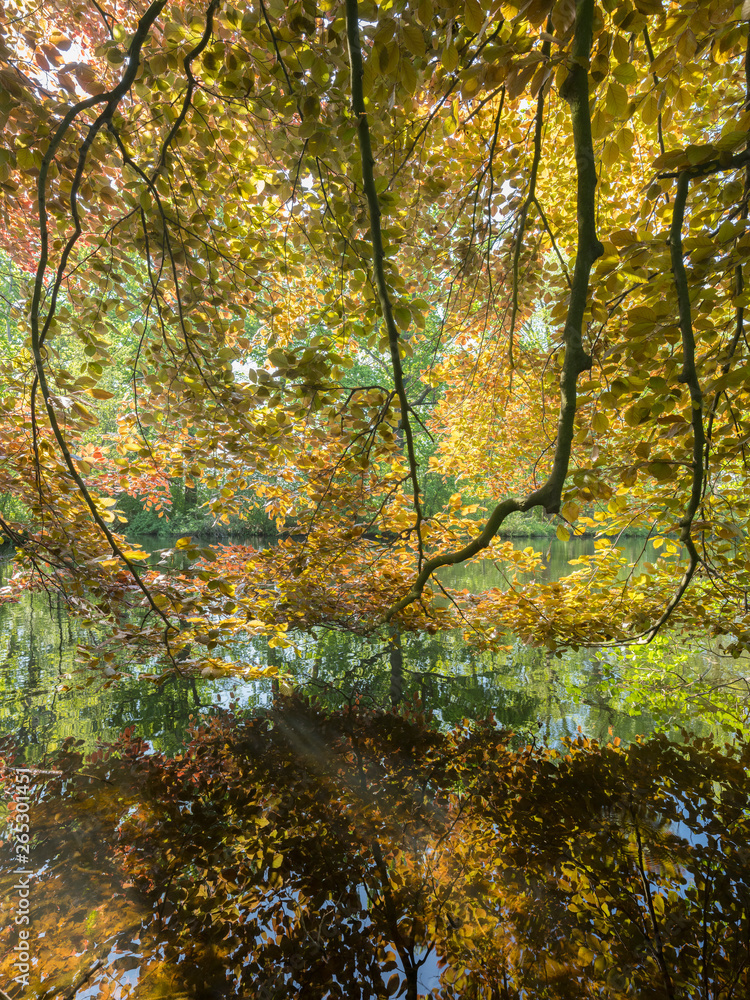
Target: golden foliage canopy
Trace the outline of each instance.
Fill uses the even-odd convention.
[[[530,560],[493,541],[508,515],[538,507],[560,518],[560,535],[585,527],[603,533],[593,558],[559,587],[516,585],[472,611],[491,630],[505,625],[546,644],[649,638],[668,621],[708,628],[740,650],[748,645],[747,457],[750,356],[746,337],[750,107],[747,5],[717,0],[679,4],[657,0],[536,0],[508,3],[467,0],[307,0],[111,2],[7,0],[0,25],[0,186],[5,248],[25,275],[7,324],[20,331],[3,360],[0,491],[15,501],[1,523],[31,581],[64,587],[87,616],[108,621],[117,640],[176,655],[198,636],[212,649],[249,628],[274,631],[322,620],[362,628],[397,619],[404,627],[443,627],[458,619],[433,603],[435,570],[489,550],[520,573]],[[118,533],[117,497],[135,487],[157,497],[167,477],[180,477],[203,498],[218,522],[241,513],[249,498],[304,538],[261,556],[217,555],[184,542],[194,570],[179,580],[139,569],[144,554]],[[647,530],[657,545],[654,561],[624,575],[611,536],[629,526]],[[453,475],[461,495],[430,505],[428,483]]]

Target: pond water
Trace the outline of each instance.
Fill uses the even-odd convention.
[[[724,722],[730,727],[744,724],[748,708],[747,663],[721,657],[717,648],[677,647],[674,641],[629,650],[581,650],[557,656],[509,638],[509,649],[499,652],[478,651],[457,634],[402,634],[396,654],[386,636],[361,637],[348,633],[321,628],[294,636],[294,649],[270,649],[263,638],[242,645],[245,662],[277,666],[286,679],[281,681],[281,691],[301,686],[332,706],[358,693],[379,706],[417,699],[446,727],[494,713],[499,725],[530,737],[554,743],[581,730],[593,738],[606,739],[610,731],[625,741],[658,729],[686,727],[702,734]],[[268,706],[279,689],[278,681],[262,680],[171,678],[161,686],[138,679],[140,665],[124,664],[124,675],[112,681],[76,662],[77,642],[94,638],[67,615],[64,600],[55,594],[34,593],[0,606],[0,643],[4,665],[0,675],[0,735],[14,734],[31,764],[39,761],[72,735],[92,751],[99,741],[112,741],[129,726],[159,749],[173,751],[181,744],[189,719],[229,705],[248,708]],[[443,583],[477,593],[504,583],[496,563],[486,560],[443,571]],[[593,550],[593,540],[555,541],[531,539],[528,543],[546,551],[549,578],[556,579],[570,571],[568,560]],[[636,539],[623,542],[626,557],[636,559],[643,555],[644,541]],[[7,561],[0,569],[7,576],[11,565]]]
[[[76,662],[77,642],[96,640],[66,615],[64,601],[44,593],[0,606],[0,637],[6,660],[0,676],[0,736],[16,755],[2,774],[0,829],[0,998],[83,1000],[325,1000],[403,996],[410,1000],[571,1000],[575,998],[750,996],[750,747],[739,740],[718,750],[706,734],[725,735],[747,722],[746,662],[726,660],[716,648],[682,647],[674,637],[643,650],[581,650],[558,656],[511,639],[503,652],[480,652],[457,634],[363,638],[325,628],[294,636],[295,649],[272,648],[258,639],[242,648],[243,661],[277,665],[282,680],[173,678],[161,686],[139,679],[135,663],[121,679],[107,679]],[[503,584],[499,569],[487,560],[445,573],[444,582],[473,592]],[[549,576],[560,577],[591,542],[546,545]],[[700,738],[667,740],[682,725]],[[636,560],[644,544],[632,541],[624,554]],[[117,741],[113,755],[96,747]]]

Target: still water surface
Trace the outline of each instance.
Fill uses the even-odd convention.
[[[627,754],[572,749],[569,777],[558,782],[546,748],[579,731],[604,742],[684,726],[700,733],[744,724],[748,704],[744,662],[728,662],[714,649],[651,646],[636,653],[587,649],[558,656],[511,640],[504,652],[480,652],[457,634],[400,636],[400,646],[322,628],[293,637],[297,649],[271,649],[259,639],[242,648],[242,661],[279,666],[284,682],[173,678],[160,687],[138,678],[141,664],[126,664],[126,676],[108,680],[76,662],[76,643],[94,639],[66,615],[64,601],[29,593],[18,602],[0,605],[0,736],[12,736],[20,752],[14,764],[54,769],[36,774],[30,799],[29,986],[14,983],[22,901],[12,847],[19,772],[8,769],[0,809],[0,978],[7,996],[95,1000],[219,1000],[239,997],[320,1000],[337,997],[480,1000],[662,995],[664,969],[641,943],[656,900],[667,907],[675,959],[669,972],[689,999],[705,970],[685,964],[688,953],[711,965],[711,995],[746,997],[750,988],[750,884],[744,859],[750,831],[749,759],[718,755],[698,744],[636,743]],[[503,584],[496,565],[486,561],[452,570],[443,582],[475,592]],[[146,742],[123,744],[111,760],[55,753],[68,736],[80,741],[83,756],[128,728]],[[447,730],[491,713],[525,750],[506,758],[493,727]],[[422,705],[442,726],[438,735],[410,716],[368,714],[367,706]],[[551,546],[547,573],[558,579],[592,542]],[[192,734],[199,752],[179,753],[191,721],[214,715],[213,724]],[[315,693],[328,711],[278,695],[296,689]],[[709,921],[697,885],[709,886],[717,905]],[[361,696],[356,722],[335,708]],[[232,707],[263,710],[253,717],[215,711]],[[474,738],[487,741],[478,762],[471,748]],[[624,554],[636,560],[643,546],[635,541]],[[632,981],[623,993],[610,993],[611,984]],[[606,895],[588,891],[594,874]]]
[[[511,639],[509,651],[483,652],[469,645],[459,633],[402,635],[400,657],[395,659],[384,637],[365,637],[321,628],[293,636],[296,649],[270,649],[263,638],[243,644],[243,661],[260,665],[275,664],[289,679],[281,687],[303,686],[332,706],[358,692],[380,706],[416,697],[446,727],[493,713],[501,726],[554,743],[580,729],[591,737],[605,740],[610,730],[626,741],[659,728],[686,726],[700,733],[711,727],[711,698],[733,684],[730,702],[739,723],[743,721],[746,663],[727,661],[714,651],[694,646],[669,664],[654,646],[626,654],[611,650],[581,650],[558,657]],[[127,727],[169,753],[181,745],[190,717],[221,707],[259,708],[271,704],[275,688],[271,680],[172,678],[160,687],[137,678],[142,665],[126,664],[124,677],[109,681],[76,661],[77,642],[93,638],[67,615],[63,600],[38,592],[0,606],[0,645],[4,664],[0,676],[0,735],[14,734],[31,764],[39,761],[68,737],[85,740],[86,749],[94,749],[98,741],[112,741]],[[450,586],[476,592],[504,584],[497,566],[488,560],[450,569],[442,579]],[[564,543],[531,539],[533,547],[548,547],[548,576],[555,580],[571,570],[567,560],[593,550],[592,539]],[[642,540],[626,542],[625,556],[636,560],[643,552]],[[684,698],[673,694],[682,677],[689,679]]]

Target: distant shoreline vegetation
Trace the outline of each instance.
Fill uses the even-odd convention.
[[[253,508],[244,519],[234,517],[225,525],[216,523],[209,513],[199,506],[188,510],[177,508],[173,513],[159,518],[154,511],[137,510],[128,517],[125,533],[133,537],[148,536],[168,538],[191,534],[204,538],[217,540],[259,537],[273,540],[295,534],[295,524],[289,523],[281,530],[262,508]],[[541,519],[533,513],[519,513],[510,516],[498,533],[499,538],[534,538],[555,539],[558,520]],[[648,537],[647,528],[633,528],[622,532],[622,537]],[[118,506],[126,515],[139,502],[127,497],[125,502],[119,501]],[[583,532],[579,530],[574,537],[579,539],[596,537],[596,532],[589,530]],[[380,537],[379,532],[373,532],[373,537]]]

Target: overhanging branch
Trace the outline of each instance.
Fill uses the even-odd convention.
[[[512,513],[542,506],[549,513],[558,512],[571,454],[577,405],[577,381],[580,374],[590,368],[591,360],[583,347],[582,332],[591,268],[604,249],[596,234],[595,192],[597,181],[589,105],[588,70],[593,32],[594,0],[577,0],[575,31],[567,78],[560,93],[569,104],[574,142],[577,174],[577,253],[564,331],[565,356],[560,381],[561,401],[552,471],[544,484],[523,498],[506,498],[495,507],[480,534],[461,549],[433,557],[423,562],[410,591],[390,608],[384,617],[387,622],[420,597],[431,575],[440,567],[465,562],[488,546],[507,517]],[[356,5],[355,0],[348,0],[348,4]]]
[[[647,641],[653,639],[675,610],[691,582],[701,560],[692,536],[692,523],[702,501],[706,439],[703,421],[703,398],[695,363],[695,346],[688,281],[683,256],[682,229],[691,175],[687,170],[679,175],[669,236],[672,271],[678,303],[683,356],[683,363],[679,381],[687,385],[690,395],[693,444],[691,496],[685,514],[680,522],[680,540],[687,550],[689,558],[688,566],[676,591],[661,616],[647,632]]]
[[[519,214],[512,261],[512,296],[510,326],[508,338],[508,352],[509,366],[512,372],[515,366],[513,340],[515,333],[519,308],[519,278],[520,260],[524,239],[529,207],[536,202],[536,185],[539,165],[541,159],[544,115],[545,87],[543,83],[538,92],[533,145],[533,152],[528,191]],[[549,59],[551,43],[548,37],[542,45],[542,55],[545,60]],[[552,31],[551,21],[547,22],[547,33]]]
[[[82,232],[77,203],[77,196],[88,152],[98,131],[110,121],[119,103],[134,82],[140,61],[141,50],[151,28],[166,4],[166,0],[155,0],[139,22],[128,51],[128,66],[118,85],[110,92],[83,100],[69,110],[54,133],[40,165],[37,190],[40,225],[40,256],[36,274],[31,311],[31,345],[35,368],[34,391],[38,385],[44,403],[51,429],[67,468],[95,522],[105,536],[113,552],[123,561],[151,608],[165,623],[168,630],[173,627],[143,582],[134,564],[124,553],[97,508],[94,500],[76,465],[52,405],[43,354],[45,338],[54,314],[67,260]],[[101,103],[106,105],[91,126],[79,152],[77,167],[70,194],[71,213],[74,224],[74,232],[67,242],[61,257],[45,322],[41,322],[40,307],[49,255],[49,235],[46,187],[50,167],[60,146],[76,118],[89,108]],[[32,417],[36,442],[36,424],[32,397]]]
[[[420,569],[423,561],[423,550],[421,534],[422,513],[418,467],[410,416],[410,406],[407,397],[400,354],[399,334],[395,321],[385,271],[385,260],[380,221],[381,213],[374,175],[374,162],[369,126],[363,92],[363,64],[359,33],[358,0],[346,0],[347,36],[350,61],[352,110],[356,118],[362,169],[362,181],[368,204],[370,227],[370,240],[373,252],[373,267],[379,299],[387,332],[394,384],[401,408],[401,424],[405,439],[415,514],[415,527],[418,541]]]

